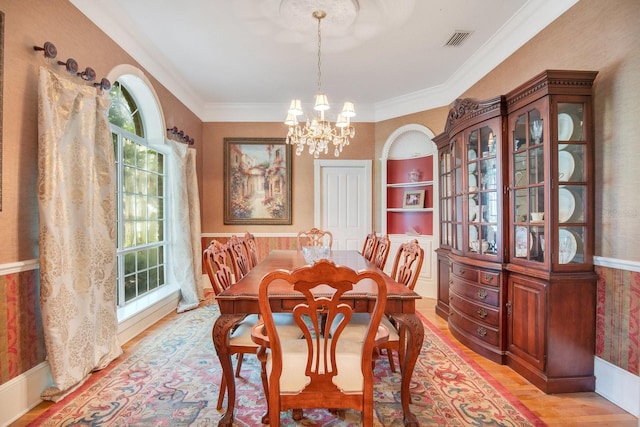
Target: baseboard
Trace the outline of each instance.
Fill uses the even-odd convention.
[[[596,379],[596,393],[633,415],[640,418],[640,377],[635,375],[600,358],[595,357],[595,365],[594,367]]]
[[[43,362],[26,372],[0,386],[0,426],[7,426],[41,402],[40,395],[43,390],[51,383],[51,376],[48,362]]]
[[[5,427],[19,418],[41,402],[40,396],[43,390],[52,383],[51,375],[48,362],[44,362],[0,386],[0,426]],[[118,337],[119,343],[123,344],[145,330],[170,313],[175,312],[179,300],[180,292],[173,292],[146,309],[130,317],[119,324]]]

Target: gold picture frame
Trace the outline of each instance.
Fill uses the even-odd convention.
[[[290,225],[292,221],[292,185],[291,176],[292,172],[291,145],[287,144],[284,138],[224,138],[224,224],[267,225]]]
[[[403,204],[403,208],[408,209],[420,209],[424,207],[424,202],[425,190],[412,190],[404,192]]]

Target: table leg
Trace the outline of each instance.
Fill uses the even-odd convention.
[[[229,339],[232,328],[246,316],[242,314],[221,314],[215,322],[212,331],[212,337],[214,346],[219,359],[226,385],[227,393],[227,406],[225,414],[218,424],[220,427],[231,427],[233,423],[235,404],[235,381],[231,359],[231,354],[229,351]]]
[[[408,427],[415,427],[420,426],[416,417],[411,411],[410,406],[411,399],[410,392],[410,384],[416,362],[421,350],[424,338],[424,326],[421,321],[415,313],[398,313],[391,316],[396,320],[399,327],[399,333],[401,337],[406,337],[406,345],[404,349],[404,360],[400,360],[402,380],[401,385],[401,399],[404,415],[404,425]],[[402,348],[399,354],[403,353]],[[401,344],[405,341],[401,339]]]

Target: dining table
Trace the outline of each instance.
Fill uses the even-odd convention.
[[[269,254],[243,277],[231,286],[216,296],[220,314],[213,326],[212,335],[214,346],[218,356],[227,386],[227,403],[226,412],[219,422],[219,426],[230,427],[233,423],[236,393],[234,373],[229,348],[229,335],[233,327],[249,314],[259,314],[258,291],[262,279],[266,274],[278,269],[292,270],[308,264],[301,252],[296,250],[272,250]],[[422,297],[406,286],[398,282],[378,268],[375,264],[366,259],[357,250],[332,250],[328,258],[336,264],[349,267],[357,271],[372,270],[381,273],[387,287],[386,315],[395,321],[398,326],[399,333],[406,337],[406,348],[404,360],[399,361],[401,380],[400,394],[405,426],[419,426],[417,419],[410,409],[410,383],[413,372],[424,338],[424,325],[416,314],[415,302]],[[363,281],[355,285],[353,289],[343,295],[342,301],[350,305],[357,312],[371,312],[377,297],[374,287]],[[297,304],[304,301],[304,296],[283,282],[282,286],[273,286],[269,296],[273,312],[291,312]]]

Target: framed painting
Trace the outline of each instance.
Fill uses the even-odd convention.
[[[403,208],[415,209],[419,209],[424,207],[424,202],[425,190],[414,190],[410,191],[405,191],[404,194],[403,204]]]
[[[285,143],[285,138],[224,138],[224,224],[269,225],[290,225],[292,221],[292,215],[291,146]]]

